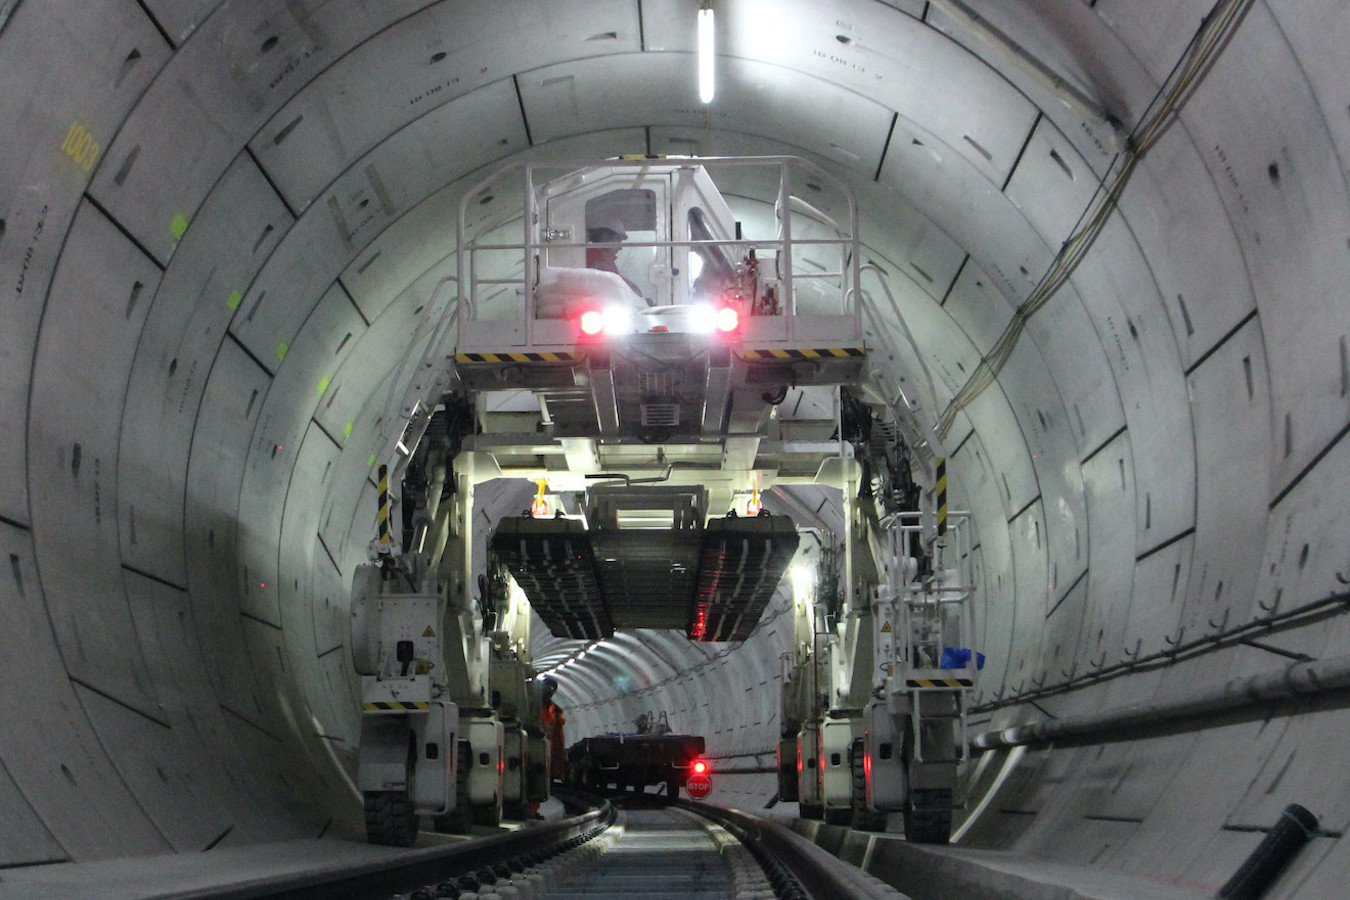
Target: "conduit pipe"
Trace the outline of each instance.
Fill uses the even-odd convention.
[[[972,739],[969,746],[977,752],[1002,748],[1060,743],[1104,743],[1141,737],[1140,731],[1182,732],[1207,727],[1206,719],[1221,714],[1250,713],[1238,718],[1255,718],[1268,713],[1271,704],[1321,695],[1350,687],[1350,654],[1321,660],[1294,662],[1279,670],[1231,680],[1218,688],[1199,691],[1170,700],[1141,703],[1084,715],[1060,718],[983,733]],[[1338,704],[1350,706],[1350,692]]]

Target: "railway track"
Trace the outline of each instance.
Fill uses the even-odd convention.
[[[264,897],[298,900],[564,900],[581,896],[598,900],[658,900],[662,898],[735,898],[739,900],[829,900],[903,898],[892,888],[837,859],[780,825],[738,812],[646,794],[628,794],[605,798],[559,790],[572,815],[562,820],[446,846],[417,848],[351,867],[177,895],[173,900],[251,900]]]

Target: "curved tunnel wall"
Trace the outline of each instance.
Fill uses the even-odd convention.
[[[888,272],[896,307],[882,302],[872,328],[889,383],[923,399],[928,389],[895,314],[903,313],[944,407],[976,370],[1075,224],[1111,161],[1110,127],[1075,117],[1043,86],[928,3],[728,3],[718,101],[706,112],[693,100],[690,2],[79,3],[33,0],[8,8],[0,33],[0,197],[0,282],[8,293],[0,339],[0,411],[12,425],[0,435],[0,537],[10,569],[0,580],[9,690],[0,702],[0,865],[95,859],[352,830],[355,702],[344,642],[346,577],[365,552],[383,405],[422,308],[454,267],[450,226],[461,187],[485,166],[520,153],[578,158],[636,152],[809,153],[858,189],[870,260]],[[994,725],[1123,704],[1280,666],[1289,653],[1322,657],[1346,651],[1346,624],[1336,618],[1060,695],[1036,691],[1332,594],[1346,574],[1347,421],[1347,199],[1342,159],[1350,136],[1341,81],[1350,18],[1340,2],[1257,2],[1175,123],[1138,169],[1091,255],[1027,327],[999,378],[958,416],[947,437],[955,503],[972,511],[986,669],[977,703],[998,704]],[[969,843],[1218,885],[1291,799],[1311,806],[1332,834],[1345,829],[1344,777],[1335,766],[1345,714],[1323,712],[1166,738],[1027,754],[969,833]],[[776,638],[750,643],[705,667],[701,651],[655,635],[579,661],[563,692],[576,733],[624,726],[651,704],[642,690],[606,693],[618,676],[670,688],[661,705],[690,711],[689,730],[723,731],[728,754],[772,747]],[[988,10],[996,26],[1129,123],[1139,120],[1211,3],[1061,1]],[[1339,841],[1324,839],[1301,859],[1295,878],[1311,897],[1348,868]]]

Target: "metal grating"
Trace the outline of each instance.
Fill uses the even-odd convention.
[[[759,621],[796,551],[799,538],[794,524],[787,517],[762,515],[753,518],[732,516],[710,520],[703,531],[698,579],[686,626],[690,639],[704,641],[744,641]]]
[[[528,517],[503,518],[491,538],[490,545],[519,585],[554,636],[579,639],[596,639],[612,637],[614,626],[598,579],[590,539],[581,523],[570,519],[535,519]]]

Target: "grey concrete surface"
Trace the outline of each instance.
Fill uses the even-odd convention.
[[[345,633],[347,583],[370,538],[380,420],[421,310],[455,268],[453,222],[458,197],[491,165],[522,157],[600,158],[630,153],[807,154],[858,192],[866,258],[886,271],[895,299],[869,326],[887,389],[922,395],[925,422],[945,417],[951,504],[972,511],[979,645],[988,658],[975,701],[984,731],[1170,699],[1350,649],[1345,605],[1265,623],[1345,592],[1350,581],[1350,302],[1347,71],[1350,7],[1344,0],[966,0],[1018,50],[996,48],[944,4],[899,0],[718,0],[722,78],[712,107],[695,96],[693,0],[248,0],[24,0],[0,5],[0,679],[0,888],[90,862],[215,857],[248,846],[361,832],[353,777],[359,716]],[[995,853],[1011,879],[1017,858],[1213,891],[1293,801],[1317,813],[1323,828],[1269,896],[1313,900],[1341,896],[1349,873],[1350,774],[1343,703],[1322,703],[1095,746],[991,752],[975,773],[964,847]],[[707,735],[710,754],[750,770],[771,766],[778,735],[780,654],[790,643],[780,596],[744,645],[706,648],[665,633],[629,633],[590,649],[538,635],[535,658],[557,670],[572,736],[628,727],[640,712],[666,710],[675,729]],[[1112,172],[1209,13],[1243,13],[1158,126],[1089,254],[1044,306],[1017,314]],[[715,790],[741,808],[763,808],[775,790],[771,773],[719,776]],[[1021,333],[992,386],[972,397],[962,391],[1009,327]],[[520,508],[520,485],[479,490],[485,519]],[[1166,654],[1197,639],[1204,645],[1186,660]],[[815,512],[823,528],[840,524],[828,503]]]

